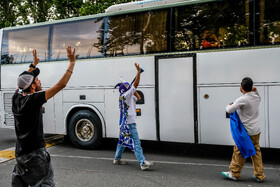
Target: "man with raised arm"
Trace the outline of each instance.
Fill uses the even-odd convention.
[[[67,55],[70,62],[68,67],[62,77],[55,85],[44,91],[42,90],[41,81],[37,78],[40,72],[39,68],[36,67],[39,62],[36,50],[33,50],[33,55],[34,59],[28,71],[25,71],[19,75],[17,82],[18,87],[13,96],[12,101],[12,109],[14,116],[16,136],[17,137],[15,154],[17,162],[12,173],[12,187],[25,186],[55,186],[54,179],[53,170],[51,165],[50,156],[46,149],[46,145],[44,139],[42,112],[42,105],[47,102],[47,100],[51,98],[66,86],[73,72],[75,64],[75,49],[71,50],[71,46],[67,46]]]
[[[135,67],[137,71],[137,74],[133,85],[126,82],[122,80],[120,84],[119,82],[115,87],[119,87],[120,97],[119,96],[120,119],[119,124],[120,130],[119,139],[114,159],[112,164],[119,165],[125,165],[127,161],[121,160],[121,158],[125,147],[129,147],[134,153],[140,165],[141,170],[146,170],[150,168],[154,163],[146,160],[141,146],[141,142],[139,138],[137,129],[136,124],[136,101],[141,99],[140,95],[136,91],[140,81],[141,68],[140,68],[139,64],[135,63]]]

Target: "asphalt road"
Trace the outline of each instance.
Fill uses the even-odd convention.
[[[280,186],[280,150],[266,149],[262,149],[263,154],[264,170],[267,177],[266,181],[261,184],[257,183],[252,179],[253,171],[251,160],[248,159],[242,171],[242,180],[235,182],[223,179],[221,172],[228,170],[232,152],[232,147],[225,146],[193,145],[142,141],[142,145],[146,159],[156,163],[149,171],[141,171],[134,154],[129,149],[125,150],[122,158],[129,163],[126,165],[113,165],[112,163],[117,142],[115,139],[104,140],[101,147],[97,150],[83,150],[75,148],[69,141],[65,140],[47,149],[51,155],[52,163],[54,169],[56,186],[63,187],[107,186],[169,186],[244,186]],[[11,173],[15,163],[15,159],[0,163],[0,187],[11,186]],[[15,138],[13,130],[4,130],[0,129],[0,141],[1,149],[5,149],[14,144]]]
[[[10,148],[15,146],[16,139],[15,130],[11,129],[1,129],[0,127],[0,150],[2,150]]]

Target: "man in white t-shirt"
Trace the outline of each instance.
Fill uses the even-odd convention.
[[[261,152],[259,142],[260,135],[259,112],[259,104],[261,100],[257,90],[253,85],[252,79],[248,77],[244,77],[242,81],[240,87],[240,91],[244,94],[236,100],[233,104],[231,103],[227,105],[226,110],[228,113],[232,113],[237,110],[238,114],[243,125],[251,139],[256,151],[255,155],[251,157],[253,164],[254,169],[254,173],[253,177],[255,181],[259,182],[263,182],[266,177],[263,172],[263,166]],[[245,163],[246,159],[244,158],[236,145],[234,145],[234,150],[231,163],[229,167],[230,171],[228,172],[222,172],[222,175],[226,178],[232,180],[239,180],[241,177],[240,173],[241,173],[242,168]]]
[[[121,160],[122,154],[125,148],[125,147],[129,147],[134,153],[140,165],[141,170],[146,170],[152,166],[154,162],[150,162],[145,159],[138,134],[136,126],[136,101],[141,99],[140,95],[135,91],[138,86],[140,81],[140,77],[141,69],[139,64],[134,63],[137,70],[137,73],[135,81],[133,85],[131,85],[127,82],[122,81],[122,83],[117,84],[116,87],[119,86],[120,98],[120,105],[119,103],[120,109],[120,134],[115,156],[114,159],[113,164],[118,165],[123,165],[127,163],[125,161]]]

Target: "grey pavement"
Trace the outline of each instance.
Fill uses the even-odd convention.
[[[242,171],[242,180],[237,182],[230,181],[223,179],[221,172],[228,170],[232,152],[232,147],[223,146],[196,145],[152,142],[146,141],[142,141],[144,153],[147,160],[155,161],[155,165],[148,171],[141,171],[133,153],[127,149],[123,155],[123,159],[128,161],[128,165],[113,165],[112,162],[117,142],[114,138],[103,141],[102,146],[97,150],[83,150],[75,148],[68,140],[47,149],[50,152],[55,174],[55,182],[57,187],[64,187],[105,186],[164,186],[248,186],[280,186],[280,165],[279,154],[280,150],[264,149],[263,152],[264,171],[267,177],[265,183],[259,184],[252,180],[253,170],[250,159],[248,159]],[[0,187],[10,186],[11,180],[11,173],[15,163],[15,159],[1,164],[0,165]]]

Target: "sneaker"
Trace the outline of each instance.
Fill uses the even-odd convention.
[[[232,176],[232,174],[229,170],[229,172],[222,172],[222,174],[225,178],[229,180],[236,181],[239,179],[237,178]]]
[[[113,162],[114,165],[125,165],[128,163],[126,161],[114,159]]]
[[[142,165],[141,167],[141,171],[142,169],[143,171],[149,169],[151,165],[152,166],[154,163],[155,162],[150,162],[146,160],[145,160]]]
[[[265,182],[264,181],[264,178],[263,180],[259,179],[254,175],[253,174],[253,178],[256,182],[261,183]]]

